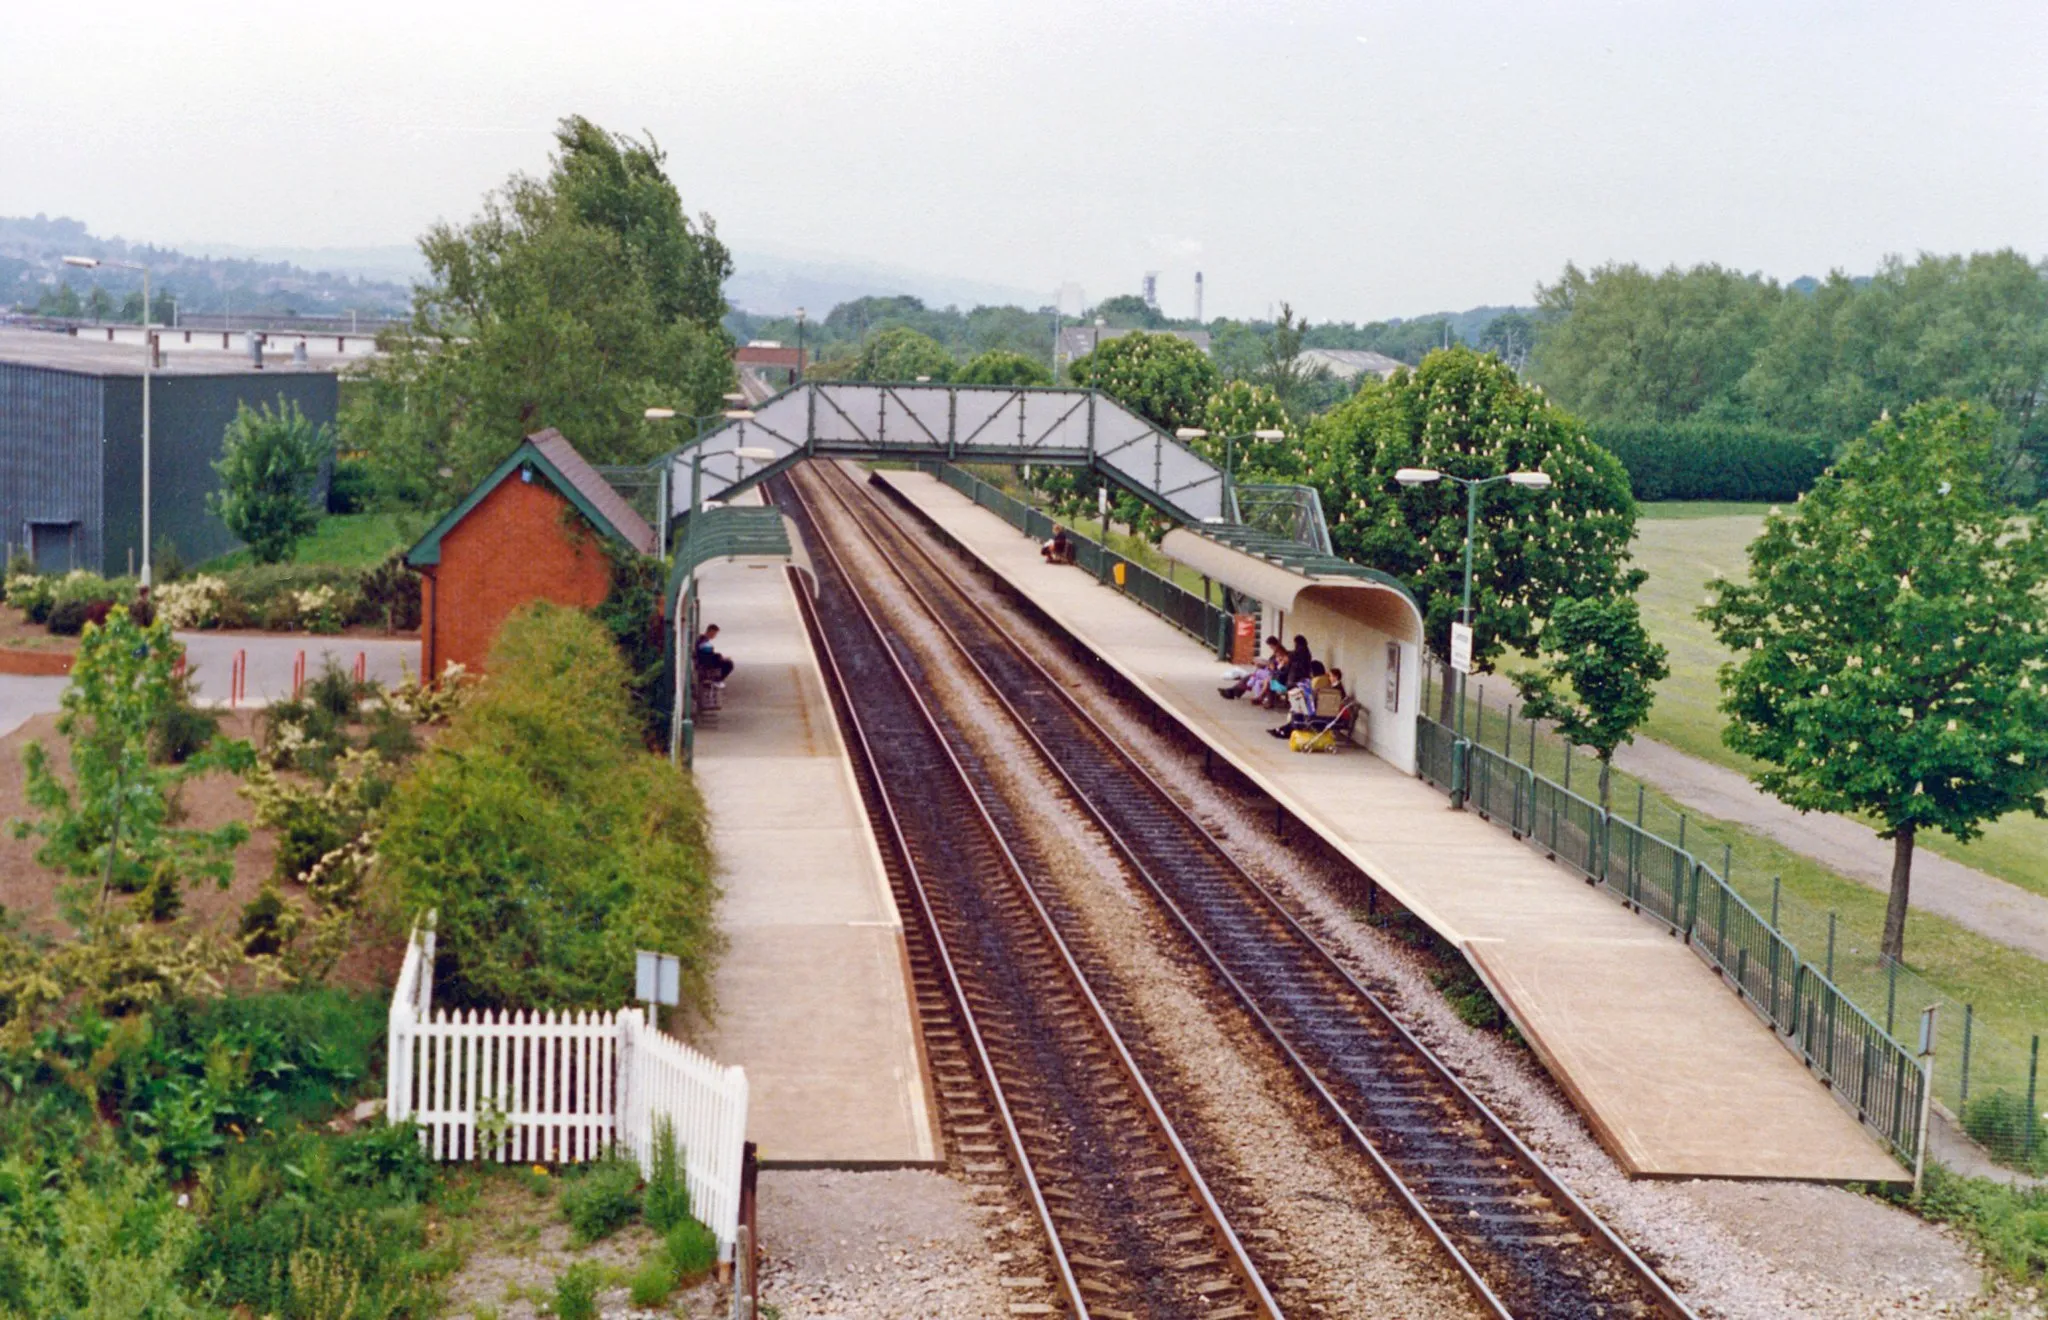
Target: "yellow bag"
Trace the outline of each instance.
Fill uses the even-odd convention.
[[[1296,729],[1289,734],[1289,745],[1291,750],[1297,752],[1321,751],[1334,753],[1337,749],[1334,731],[1315,732],[1305,729]]]

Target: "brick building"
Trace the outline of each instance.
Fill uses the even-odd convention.
[[[610,588],[610,564],[599,536],[645,555],[657,551],[658,535],[558,432],[551,428],[530,436],[410,550],[407,561],[422,574],[422,674],[437,675],[452,661],[480,672],[500,624],[517,608],[536,599],[587,609],[600,604]]]

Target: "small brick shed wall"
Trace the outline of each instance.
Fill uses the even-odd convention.
[[[518,607],[537,599],[587,609],[602,603],[610,587],[610,569],[600,533],[538,471],[529,484],[515,471],[509,475],[442,538],[439,564],[422,568],[422,675],[438,675],[451,660],[480,673],[499,627]]]

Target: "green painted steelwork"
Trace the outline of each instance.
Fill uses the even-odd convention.
[[[706,508],[693,517],[686,513],[679,521],[679,541],[667,581],[666,597],[672,606],[683,587],[701,566],[716,560],[743,557],[773,558],[794,562],[795,555],[788,522],[779,509],[772,506],[725,506]]]
[[[1836,985],[1823,967],[1803,960],[1796,945],[1726,882],[1726,861],[1719,872],[1684,849],[1489,748],[1465,741],[1453,729],[1425,716],[1418,717],[1418,776],[1455,794],[1462,786],[1469,809],[1507,828],[1681,939],[1782,1036],[1808,1066],[1908,1168],[1914,1166],[1924,1137],[1920,1114],[1931,1093],[1928,1066]]]

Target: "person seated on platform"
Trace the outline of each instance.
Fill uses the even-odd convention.
[[[1313,676],[1312,667],[1314,663],[1305,636],[1296,635],[1292,650],[1286,653],[1284,662],[1276,674],[1263,704],[1276,710],[1287,704],[1291,690],[1295,687],[1309,682]]]
[[[709,624],[696,640],[694,651],[694,666],[696,675],[699,680],[721,685],[730,675],[735,667],[734,662],[717,651],[714,644],[720,630],[717,624]]]
[[[1284,666],[1287,653],[1277,636],[1269,636],[1266,640],[1269,654],[1248,671],[1236,667],[1230,672],[1229,681],[1219,688],[1219,694],[1226,699],[1235,699],[1248,693],[1257,701],[1263,698],[1270,688],[1272,680]]]
[[[1073,541],[1064,527],[1056,525],[1052,539],[1041,546],[1041,555],[1049,563],[1059,565],[1072,565],[1075,561],[1075,549]]]
[[[1335,692],[1340,700],[1348,699],[1348,693],[1343,680],[1343,671],[1333,666],[1328,671],[1328,687]]]

